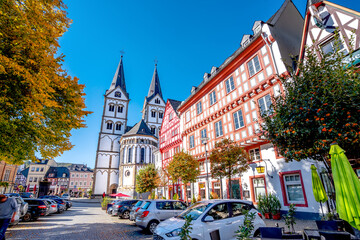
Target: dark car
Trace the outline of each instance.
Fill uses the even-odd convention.
[[[70,200],[62,199],[64,200],[66,204],[66,208],[68,209],[72,207],[72,202]]]
[[[22,192],[21,194],[20,192],[20,197],[25,198],[34,198],[34,194],[30,192]]]
[[[113,209],[112,214],[114,216],[119,216],[120,218],[129,219],[130,215],[130,212],[132,208],[138,201],[139,200],[127,200],[123,201],[120,201],[113,205]]]
[[[50,207],[49,207],[48,203],[47,203],[41,199],[37,199],[25,198],[24,201],[28,203],[28,210],[27,212],[22,218],[23,221],[27,222],[31,220],[36,220],[41,216],[45,216],[49,210]]]

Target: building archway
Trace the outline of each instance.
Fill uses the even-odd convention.
[[[112,194],[116,194],[118,186],[117,184],[114,184],[110,185],[109,189],[109,193]]]

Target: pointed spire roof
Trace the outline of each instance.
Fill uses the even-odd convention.
[[[124,72],[123,61],[122,59],[123,57],[121,54],[121,58],[114,76],[109,90],[115,89],[118,85],[126,94],[126,88]]]
[[[147,125],[142,118],[141,121],[137,123],[134,127],[123,135],[124,136],[139,135],[143,135],[154,136],[151,131]]]
[[[161,90],[160,82],[157,70],[157,64],[155,64],[155,67],[152,79],[148,93],[147,98],[149,100],[154,96],[157,94],[159,94],[161,98],[163,98]]]

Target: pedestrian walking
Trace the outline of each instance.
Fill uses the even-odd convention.
[[[102,196],[104,199],[106,195],[104,191]]]
[[[0,197],[0,240],[5,240],[5,234],[9,224],[14,220],[16,212],[17,206],[17,204],[14,198],[8,197],[5,195],[1,194]]]

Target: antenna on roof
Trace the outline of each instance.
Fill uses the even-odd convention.
[[[156,56],[154,60],[155,66],[157,66],[158,61]]]
[[[125,53],[126,52],[122,49],[120,52],[121,54],[121,59]]]

